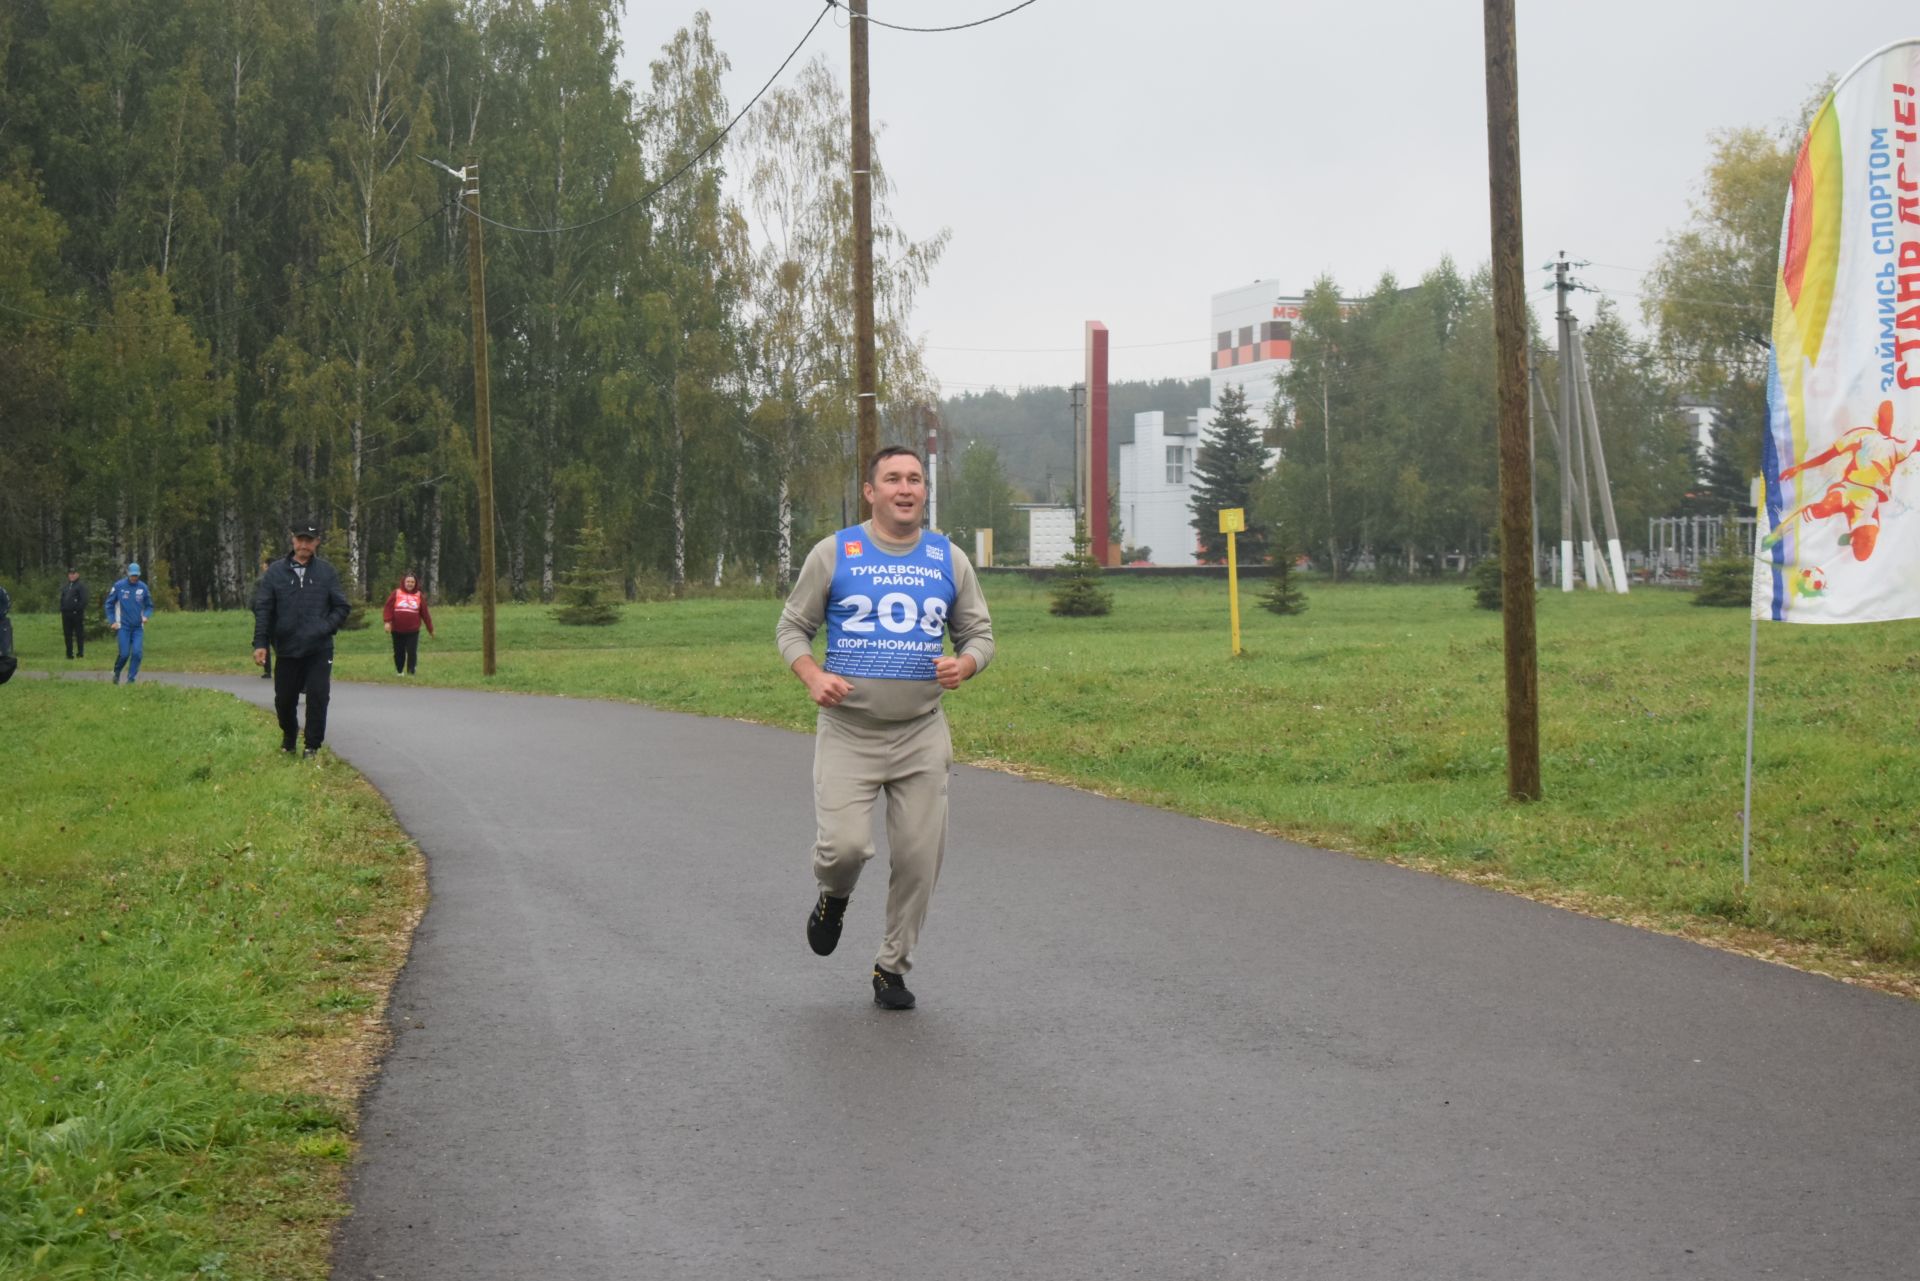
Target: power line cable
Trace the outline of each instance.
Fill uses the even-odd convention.
[[[523,234],[554,235],[572,232],[592,227],[648,202],[682,177],[716,148],[774,84],[809,41],[825,17],[836,5],[836,0],[825,0],[823,7],[806,32],[760,89],[705,145],[678,168],[636,199],[591,219],[574,224],[541,228],[517,226],[480,214],[481,221],[500,230]]]
[[[923,350],[935,351],[1007,354],[1049,354],[1082,352],[1084,348],[1079,346],[1065,347],[1015,348],[994,347],[990,348],[933,345],[929,344]],[[1155,342],[1112,345],[1111,350],[1129,350],[1188,345],[1211,341],[1207,336]]]
[[[971,22],[941,27],[912,27],[885,22],[867,15],[855,15],[848,9],[849,20],[857,16],[864,17],[869,25],[907,33],[945,33],[965,30],[995,22],[1031,5],[1038,0],[1023,0],[1023,2],[994,15]],[[826,0],[831,7],[845,7],[840,0]]]

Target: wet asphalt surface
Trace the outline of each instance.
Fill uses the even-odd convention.
[[[585,701],[343,684],[335,687],[329,745],[377,784],[428,856],[432,900],[391,1004],[395,1046],[365,1104],[351,1215],[338,1234],[335,1277],[462,1281],[502,1278],[900,1279],[1891,1278],[1920,1277],[1920,1005],[1430,876],[976,769],[955,770],[949,854],[911,979],[921,1008],[901,1015],[874,1009],[867,978],[883,905],[884,848],[854,898],[840,951],[824,960],[808,951],[811,739],[761,727]],[[265,681],[193,678],[263,703]]]

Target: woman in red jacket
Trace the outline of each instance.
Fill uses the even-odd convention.
[[[434,633],[431,615],[416,575],[409,571],[386,601],[383,611],[386,631],[391,635],[396,674],[414,675],[417,662],[419,633],[423,625],[431,637]]]

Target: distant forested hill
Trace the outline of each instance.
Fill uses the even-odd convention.
[[[998,450],[1007,477],[1018,490],[1035,501],[1055,500],[1065,500],[1073,480],[1073,417],[1068,387],[1026,387],[1010,394],[999,390],[948,397],[942,403],[942,417],[956,455],[974,440]],[[1116,465],[1118,445],[1132,441],[1134,414],[1158,410],[1179,421],[1208,404],[1208,379],[1112,382],[1109,403],[1109,467]]]

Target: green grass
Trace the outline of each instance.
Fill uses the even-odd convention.
[[[374,791],[340,764],[300,765],[282,758],[266,714],[209,691],[15,679],[0,699],[0,1185],[0,1278],[326,1277],[332,1224],[345,1212],[343,1165],[352,1152],[355,1095],[378,1039],[367,1013],[382,1000],[423,894],[418,856]]]
[[[1544,800],[1531,806],[1507,802],[1500,615],[1473,609],[1465,586],[1308,586],[1308,613],[1276,618],[1243,601],[1244,656],[1229,656],[1224,584],[1197,581],[1115,582],[1116,610],[1104,619],[1053,618],[1044,586],[996,575],[987,582],[1001,654],[988,674],[947,701],[961,756],[1358,853],[1400,859],[1606,913],[1755,947],[1784,940],[1802,963],[1920,976],[1920,733],[1920,668],[1914,623],[1819,628],[1768,626],[1761,635],[1753,887],[1740,884],[1740,813],[1748,622],[1741,611],[1694,608],[1682,593],[1542,595],[1538,610]],[[775,600],[700,599],[628,606],[612,628],[561,628],[537,605],[501,609],[497,676],[480,678],[477,610],[437,609],[441,640],[422,640],[420,682],[620,699],[805,729],[813,711],[772,650]],[[239,615],[164,615],[147,639],[150,664],[244,672],[250,621]],[[337,677],[396,681],[378,626],[341,637]],[[58,654],[57,620],[27,617],[19,646]]]

